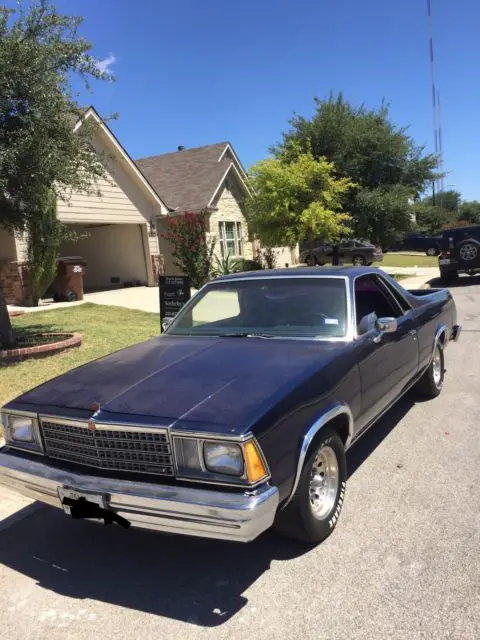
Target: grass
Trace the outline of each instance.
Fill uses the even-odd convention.
[[[73,368],[128,346],[159,335],[159,315],[122,308],[85,303],[86,304],[64,309],[29,313],[11,320],[14,328],[20,331],[37,332],[50,332],[54,331],[77,332],[82,333],[83,339],[81,347],[62,353],[40,359],[33,359],[0,367],[0,406],[23,392]]]
[[[384,254],[383,262],[375,263],[375,266],[382,267],[382,266],[393,267],[438,267],[438,257],[434,256],[427,256],[424,254],[411,255],[402,253],[391,252]]]

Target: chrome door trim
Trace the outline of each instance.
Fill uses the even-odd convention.
[[[353,437],[354,423],[352,412],[346,403],[338,402],[332,406],[316,420],[304,434],[300,449],[295,477],[290,494],[282,507],[283,510],[291,501],[298,487],[306,456],[310,445],[312,441],[321,428],[337,417],[343,415],[347,416],[349,423],[349,434],[345,446],[347,450]]]

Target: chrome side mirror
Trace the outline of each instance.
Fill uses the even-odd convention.
[[[397,331],[397,320],[392,317],[383,317],[385,318],[380,318],[376,320],[375,324],[375,328],[381,333],[373,339],[376,343],[380,342],[383,334],[393,333]]]
[[[174,318],[175,317],[170,317],[168,318],[164,318],[162,322],[162,330],[165,331],[170,325],[173,322]]]

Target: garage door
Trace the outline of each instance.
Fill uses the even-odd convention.
[[[92,225],[85,226],[72,224],[67,226],[77,233],[86,236],[74,243],[65,243],[61,248],[61,255],[73,255],[85,257],[87,263],[87,267],[84,285],[85,290],[91,289],[106,288],[129,283],[147,285],[148,277],[141,225],[134,224]]]

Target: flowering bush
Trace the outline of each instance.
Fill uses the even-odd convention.
[[[190,282],[193,287],[199,288],[208,280],[212,267],[213,252],[215,243],[215,239],[206,240],[206,226],[207,220],[205,214],[186,213],[182,215],[169,217],[166,221],[167,231],[161,236],[170,242],[172,246],[172,253],[174,264],[178,267],[190,278]]]

